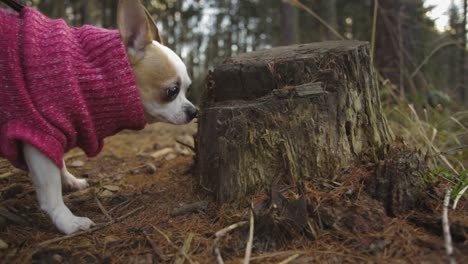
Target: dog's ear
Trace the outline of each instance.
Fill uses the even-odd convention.
[[[138,52],[141,51],[154,40],[161,42],[158,29],[149,13],[138,0],[120,0],[118,5],[117,16],[117,25],[123,42],[127,48],[131,48]]]
[[[144,9],[147,16],[148,20],[151,30],[150,30],[153,34],[154,35],[153,40],[155,40],[159,42],[160,44],[164,44],[163,41],[162,37],[160,36],[158,27],[157,27],[156,23],[153,18],[149,12],[145,7]]]

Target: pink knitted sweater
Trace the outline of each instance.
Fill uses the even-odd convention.
[[[62,167],[63,153],[78,146],[89,156],[96,156],[103,147],[103,139],[125,129],[142,129],[146,123],[134,75],[118,32],[89,26],[84,26],[80,28],[68,27],[63,20],[51,20],[32,8],[24,8],[19,14],[0,9],[0,156],[6,158],[19,168],[27,169],[22,153],[20,142],[28,142],[49,157],[58,167]]]

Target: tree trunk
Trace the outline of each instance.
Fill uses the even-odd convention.
[[[463,3],[463,12],[462,17],[463,19],[461,25],[461,37],[462,47],[459,65],[460,69],[460,76],[459,91],[461,103],[468,103],[468,87],[465,82],[466,78],[465,77],[466,58],[467,32],[466,25],[467,27],[467,10],[468,6],[467,5],[468,1],[464,0]]]
[[[368,44],[363,42],[341,41],[282,47],[245,54],[229,59],[209,76],[207,89],[199,121],[199,131],[197,137],[197,154],[196,163],[199,182],[204,188],[212,190],[220,200],[231,200],[278,183],[294,184],[298,179],[333,178],[340,169],[350,166],[354,161],[375,160],[391,137],[381,110],[376,77],[370,62]]]
[[[336,0],[329,0],[325,1],[321,1],[321,15],[326,22],[332,27],[335,29],[338,29],[338,22],[337,15]],[[321,26],[320,29],[320,34],[322,39],[325,40],[337,40],[337,36],[331,32],[327,27]]]
[[[96,0],[84,0],[80,3],[82,3],[81,10],[81,16],[82,14],[81,20],[81,24],[83,25],[87,24],[96,25],[99,19],[99,15],[101,15],[99,11],[99,8],[97,7],[98,3]]]
[[[298,15],[297,8],[288,3],[282,2],[281,1],[280,8],[280,45],[289,45],[298,43]]]

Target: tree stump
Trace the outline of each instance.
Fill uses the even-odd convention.
[[[201,186],[214,192],[219,200],[232,200],[275,184],[294,183],[299,179],[334,178],[339,170],[361,160],[375,161],[391,136],[382,112],[376,76],[370,64],[369,46],[366,42],[348,41],[336,41],[274,48],[240,55],[229,59],[210,73],[199,119],[199,128],[196,140],[196,174]]]

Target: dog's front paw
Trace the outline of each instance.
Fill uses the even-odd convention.
[[[54,215],[51,217],[54,223],[58,229],[62,232],[66,234],[70,234],[82,230],[87,230],[91,228],[95,223],[87,217],[80,217],[76,216],[66,207],[54,211]]]
[[[86,179],[83,179],[77,178],[73,175],[67,171],[62,173],[62,180],[64,184],[63,185],[67,188],[74,190],[81,190],[85,189],[89,187],[89,185]]]

